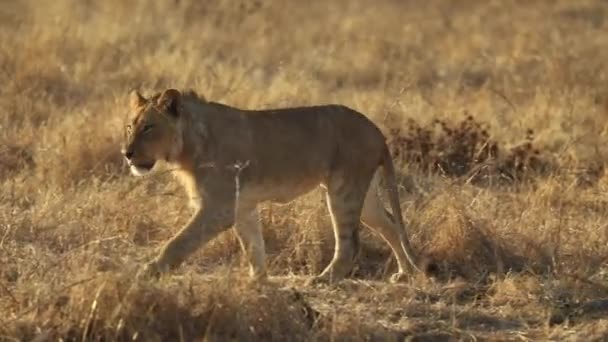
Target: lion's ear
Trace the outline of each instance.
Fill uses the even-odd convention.
[[[147,100],[135,89],[131,91],[129,95],[130,99],[130,104],[131,108],[135,109],[140,107],[146,104]]]
[[[178,109],[178,105],[179,99],[181,95],[179,91],[175,89],[166,89],[161,95],[157,102],[157,106],[162,110],[175,117],[179,115]]]

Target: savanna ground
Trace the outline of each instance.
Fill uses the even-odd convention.
[[[608,149],[608,1],[489,1],[257,1],[37,1],[15,0],[0,3],[0,340],[377,340],[599,340],[608,338],[608,181],[603,171]],[[386,280],[397,267],[386,244],[368,230],[362,229],[363,246],[351,278],[333,286],[304,286],[306,278],[321,271],[333,254],[333,237],[321,194],[316,191],[288,205],[261,207],[271,278],[270,284],[250,284],[238,242],[229,231],[189,258],[181,268],[157,282],[134,282],[134,274],[189,217],[184,194],[170,175],[161,172],[139,180],[129,175],[119,153],[127,109],[127,91],[136,87],[152,93],[166,87],[193,88],[212,100],[250,109],[338,102],[367,114],[389,135],[399,172],[402,206],[414,248],[427,260],[428,276],[416,275],[408,283],[391,285]]]

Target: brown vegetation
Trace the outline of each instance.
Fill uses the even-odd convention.
[[[480,1],[310,1],[138,1],[17,0],[0,4],[0,339],[15,340],[297,340],[464,340],[483,339],[506,340],[595,340],[608,338],[608,202],[608,180],[603,172],[608,140],[608,2],[598,0]],[[384,241],[363,229],[364,242],[353,277],[334,286],[303,286],[307,277],[321,271],[333,254],[333,237],[321,195],[314,192],[286,206],[265,206],[261,209],[272,277],[268,284],[250,284],[236,237],[230,232],[222,235],[169,276],[157,282],[133,282],[133,274],[190,215],[184,193],[166,172],[137,180],[129,175],[119,153],[130,88],[151,90],[169,87],[197,89],[208,99],[246,108],[263,108],[339,102],[369,115],[389,136],[400,171],[402,205],[415,249],[425,256],[430,276],[417,276],[404,285],[386,282],[396,265]]]

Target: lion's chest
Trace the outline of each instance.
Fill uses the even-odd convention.
[[[202,197],[196,181],[194,176],[189,172],[182,170],[178,170],[175,174],[177,177],[177,179],[183,186],[189,201],[190,206],[194,208],[201,208],[201,203]]]

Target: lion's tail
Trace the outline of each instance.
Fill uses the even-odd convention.
[[[401,239],[401,246],[410,264],[413,269],[419,271],[414,253],[409,242],[409,238],[405,226],[399,202],[399,198],[397,185],[393,162],[388,146],[385,146],[382,159],[382,165],[384,172],[384,176],[390,204],[393,215],[401,229],[400,233]]]

